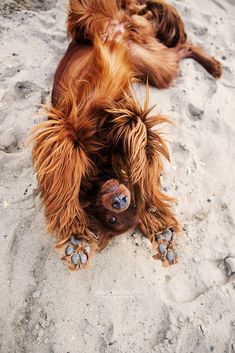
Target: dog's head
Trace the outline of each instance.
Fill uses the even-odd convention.
[[[97,221],[102,227],[104,231],[109,233],[111,237],[112,236],[120,234],[128,230],[137,226],[138,220],[137,208],[133,191],[130,190],[128,185],[115,179],[110,179],[102,184],[96,198],[95,216],[97,217]]]

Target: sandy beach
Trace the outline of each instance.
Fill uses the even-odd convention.
[[[179,264],[169,268],[162,267],[161,263],[152,259],[149,242],[138,233],[124,235],[115,239],[106,250],[95,256],[91,267],[85,272],[68,272],[54,251],[53,238],[47,233],[38,195],[37,185],[31,161],[31,152],[25,141],[33,126],[45,117],[39,115],[41,104],[49,103],[54,71],[68,44],[65,29],[67,0],[0,0],[0,299],[0,353],[130,353],[235,353],[235,122],[235,0],[178,0],[172,1],[184,18],[189,38],[204,48],[222,62],[224,70],[223,77],[218,81],[213,80],[199,65],[191,60],[182,61],[180,75],[170,89],[161,91],[151,88],[151,103],[157,105],[156,109],[170,116],[177,124],[169,129],[166,136],[172,157],[172,164],[167,164],[164,179],[164,190],[177,198],[176,213],[183,227],[182,242],[182,256]]]

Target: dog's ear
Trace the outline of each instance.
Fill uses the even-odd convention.
[[[120,166],[128,166],[127,170],[129,179],[133,185],[145,180],[145,176],[149,168],[153,168],[160,175],[162,168],[162,156],[169,160],[169,154],[166,144],[159,131],[156,130],[156,127],[163,123],[170,122],[170,119],[163,115],[150,116],[152,108],[148,107],[149,96],[147,84],[146,98],[144,108],[138,103],[131,87],[129,88],[129,92],[124,92],[124,99],[115,104],[117,105],[107,110],[112,116],[112,127],[109,132],[107,138],[110,144],[114,145],[113,167],[118,175],[120,174]]]
[[[163,170],[163,158],[170,160],[168,149],[166,144],[159,129],[160,124],[172,122],[168,117],[161,115],[150,115],[152,108],[148,108],[148,85],[147,90],[145,104],[143,108],[137,101],[131,88],[124,95],[124,99],[108,110],[113,116],[111,131],[108,134],[107,138],[110,144],[114,146],[114,153],[112,159],[112,167],[117,175],[124,176],[119,173],[125,165],[126,171],[131,182],[134,188],[138,211],[144,223],[148,225],[150,230],[167,228],[169,224],[176,228],[178,223],[171,210],[173,199],[161,191],[161,174]],[[153,214],[147,210],[154,206],[157,213]]]
[[[76,113],[76,107],[69,112],[68,111],[51,107],[47,112],[49,119],[38,124],[34,129],[32,138],[33,148],[32,154],[33,158],[33,163],[36,171],[39,188],[48,228],[49,232],[57,235],[59,240],[65,239],[73,234],[83,233],[86,229],[87,223],[86,215],[79,203],[79,195],[82,178],[89,174],[92,168],[92,164],[88,157],[88,152],[86,149],[86,142],[91,149],[90,143],[92,126],[89,123],[86,125],[82,123],[75,128],[71,123]]]

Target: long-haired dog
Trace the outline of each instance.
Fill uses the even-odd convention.
[[[203,65],[208,72],[216,78],[220,77],[222,70],[218,61],[187,41],[183,23],[179,15],[173,7],[160,0],[143,1],[139,0],[70,0],[70,6],[67,27],[71,42],[55,74],[51,106],[47,109],[48,119],[35,127],[33,139],[33,161],[36,172],[49,233],[57,235],[57,249],[63,253],[63,258],[71,269],[86,268],[93,254],[106,246],[111,238],[128,230],[138,228],[152,241],[154,257],[162,260],[165,265],[176,263],[178,256],[175,247],[175,237],[181,228],[171,209],[174,200],[161,191],[162,158],[169,160],[168,149],[159,131],[159,125],[170,121],[167,117],[160,115],[152,115],[148,103],[148,87],[144,107],[138,103],[132,89],[132,84],[138,80],[143,80],[159,88],[167,88],[178,73],[180,59],[188,57],[193,58]]]

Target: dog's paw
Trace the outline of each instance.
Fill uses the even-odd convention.
[[[162,260],[163,266],[167,267],[167,266],[175,264],[178,262],[178,258],[179,256],[176,247],[176,235],[174,229],[169,229],[165,231],[155,235],[155,238],[153,242],[153,258],[158,260]]]
[[[56,251],[60,254],[62,255],[61,260],[67,265],[70,270],[84,269],[88,267],[89,264],[91,259],[95,252],[95,244],[89,242],[80,236],[73,236],[67,240],[68,241],[62,244],[58,244],[56,247]]]
[[[212,76],[216,79],[219,79],[222,75],[223,71],[221,63],[213,57],[211,59],[211,64],[209,68],[209,71]]]

